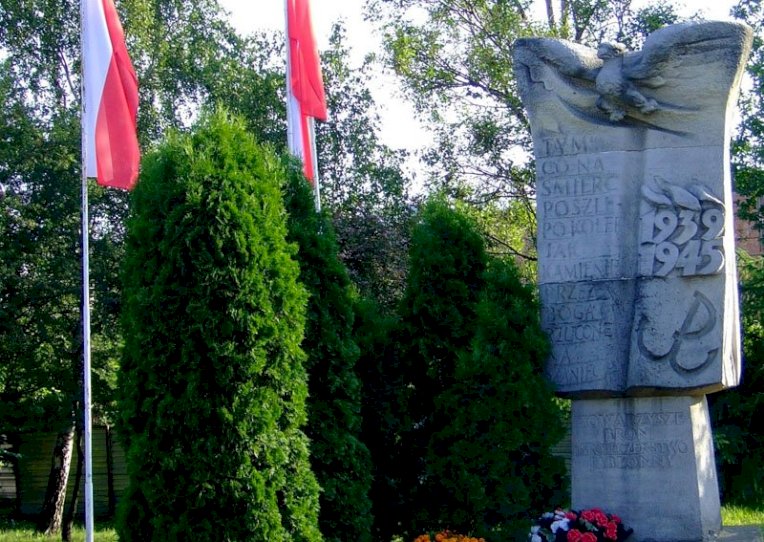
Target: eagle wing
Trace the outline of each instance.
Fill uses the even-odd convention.
[[[658,88],[670,81],[694,78],[705,71],[697,69],[722,60],[733,54],[739,55],[739,50],[744,44],[747,31],[745,25],[732,22],[689,22],[664,27],[649,35],[642,50],[625,55],[623,66],[623,75],[639,86]]]
[[[555,87],[555,79],[562,77],[566,79],[578,79],[584,82],[593,82],[602,64],[602,60],[597,57],[596,51],[578,44],[550,38],[522,38],[515,41],[515,51],[522,63],[529,67],[531,80],[535,82],[541,82],[548,89]]]

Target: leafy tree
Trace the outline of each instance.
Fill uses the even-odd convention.
[[[674,22],[676,18],[670,4],[662,3],[662,7],[632,11],[631,0],[563,0],[559,3],[547,1],[547,19],[544,23],[530,19],[529,2],[497,0],[367,0],[367,13],[381,27],[385,37],[385,62],[401,79],[407,96],[411,99],[420,118],[433,132],[436,141],[422,156],[428,175],[427,184],[480,207],[489,202],[520,202],[514,213],[522,210],[529,216],[521,221],[533,225],[535,177],[530,157],[532,144],[526,115],[518,94],[513,72],[511,48],[516,39],[533,35],[551,35],[594,45],[603,40],[625,40],[629,33],[651,31],[661,22]],[[535,230],[531,228],[524,236],[530,241],[520,246],[491,233],[506,244],[532,258],[535,251]],[[642,38],[631,40],[634,47]]]
[[[405,506],[401,520],[404,531],[409,534],[431,528],[449,526],[448,517],[454,510],[453,501],[447,490],[448,481],[439,477],[442,473],[432,468],[437,458],[447,456],[450,443],[438,437],[452,424],[451,414],[446,407],[444,399],[458,383],[455,374],[458,359],[469,347],[475,332],[476,318],[476,305],[487,261],[484,242],[473,221],[450,206],[444,198],[434,198],[423,207],[412,237],[408,281],[400,312],[401,368],[400,389],[403,418],[401,425],[401,445],[406,461],[397,467],[400,491],[404,492]]]
[[[747,67],[747,75],[750,79],[750,85],[744,85],[739,103],[741,118],[737,136],[733,143],[733,164],[735,191],[741,197],[738,214],[742,219],[752,221],[759,231],[764,227],[764,206],[762,198],[764,194],[764,123],[761,113],[764,109],[764,96],[761,91],[764,84],[764,34],[761,29],[764,24],[764,7],[760,0],[743,0],[736,5],[733,11],[735,17],[749,24],[754,30],[754,38],[752,52]]]
[[[754,421],[764,415],[764,328],[764,260],[760,257],[752,258],[741,252],[738,259],[742,282],[742,308],[743,348],[745,364],[741,386],[709,396],[722,495],[726,502],[747,504],[760,502],[764,492],[764,433]]]
[[[38,524],[40,532],[58,533],[63,520],[64,495],[77,425],[81,434],[82,391],[82,325],[80,317],[82,290],[80,218],[79,120],[69,109],[55,108],[48,118],[41,118],[46,109],[28,99],[24,83],[12,79],[13,70],[9,68],[0,79],[0,100],[5,113],[1,122],[5,136],[0,146],[0,258],[0,354],[4,366],[0,373],[0,431],[51,431],[57,434],[48,487]],[[112,310],[108,293],[114,283],[114,275],[107,266],[94,266],[92,273],[94,326],[93,359],[95,415],[103,420],[110,404],[107,398],[113,387],[113,364],[116,354],[116,330],[102,325]],[[98,237],[93,251],[100,255],[118,252],[103,220],[104,214],[112,207],[113,199],[103,189],[96,189],[92,193],[90,227]],[[13,64],[9,58],[3,65]]]
[[[764,359],[764,330],[761,326],[764,302],[764,261],[760,256],[751,257],[741,251],[738,255],[738,263],[741,280],[741,302],[744,364],[742,382],[737,388],[709,396],[714,432],[721,488],[725,501],[746,503],[759,502],[764,494],[764,479],[761,475],[764,450],[764,436],[753,421],[761,415]],[[733,145],[734,188],[739,197],[738,217],[751,222],[761,234],[764,215],[762,184],[764,180],[764,124],[760,118],[763,104],[761,90],[764,79],[764,36],[761,29],[764,22],[764,7],[759,0],[742,0],[733,8],[733,15],[750,25],[754,31],[753,49],[747,67],[749,83],[744,84],[739,103],[741,119]]]
[[[329,48],[322,53],[322,67],[327,93],[329,120],[317,125],[317,140],[321,181],[322,206],[329,210],[337,233],[341,256],[353,280],[363,295],[373,297],[385,308],[392,309],[402,294],[405,282],[407,243],[412,215],[408,191],[410,181],[402,169],[407,152],[391,148],[379,141],[380,117],[368,84],[378,68],[376,58],[368,55],[359,67],[352,67],[344,26],[336,24],[331,35]]]
[[[281,192],[285,173],[276,157],[255,142],[242,123],[218,111],[205,118],[191,135],[172,135],[144,160],[140,181],[135,191],[124,266],[124,319],[125,349],[119,383],[119,404],[131,483],[122,502],[118,529],[122,540],[245,540],[318,541],[318,486],[308,464],[308,442],[301,429],[306,420],[307,377],[301,348],[307,295],[299,284],[294,245],[286,242],[287,228]]]
[[[300,266],[300,281],[308,289],[309,297],[305,337],[302,346],[307,355],[306,365],[309,376],[308,423],[305,431],[311,442],[311,466],[321,487],[319,524],[326,540],[336,542],[352,541],[370,542],[372,520],[369,493],[371,482],[371,468],[369,450],[359,439],[361,427],[361,383],[355,369],[360,349],[353,338],[354,306],[356,298],[347,273],[338,256],[338,249],[331,224],[325,215],[316,212],[312,190],[298,167],[290,167],[286,190],[286,208],[288,212],[289,240],[298,246],[297,259]]]

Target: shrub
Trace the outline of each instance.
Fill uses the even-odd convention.
[[[331,222],[316,212],[310,187],[297,168],[291,168],[286,190],[286,207],[288,211],[289,240],[298,245],[297,259],[300,266],[300,280],[306,287],[309,293],[305,338],[302,345],[307,355],[307,368],[309,375],[308,420],[306,432],[311,442],[311,466],[321,487],[319,524],[326,540],[334,542],[367,542],[371,540],[371,502],[369,496],[371,481],[371,468],[369,450],[359,439],[361,428],[361,383],[355,370],[360,350],[353,338],[355,296],[346,270],[338,258],[338,250]]]
[[[191,135],[172,135],[144,160],[141,178],[133,196],[124,267],[124,353],[119,382],[119,406],[130,480],[118,521],[119,540],[192,540],[321,541],[317,525],[318,487],[308,465],[308,441],[300,429],[306,420],[307,377],[301,348],[307,293],[298,283],[298,267],[293,258],[296,249],[286,241],[287,229],[281,191],[284,173],[276,157],[258,145],[239,122],[220,112],[207,116]]]

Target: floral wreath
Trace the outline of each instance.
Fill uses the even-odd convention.
[[[625,527],[620,518],[613,514],[608,514],[597,508],[578,511],[569,511],[559,508],[552,512],[547,512],[537,519],[532,527],[528,538],[528,542],[621,542],[627,539],[632,533],[633,529]]]

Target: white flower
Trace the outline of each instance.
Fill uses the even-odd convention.
[[[569,520],[563,517],[563,518],[553,522],[550,527],[553,533],[555,533],[560,529],[567,532],[569,529]]]
[[[543,542],[542,537],[537,534],[535,534],[531,536],[530,542]]]
[[[545,512],[541,517],[545,519],[553,518],[554,516],[555,515],[550,512]]]
[[[540,526],[536,525],[531,528],[531,534],[536,534],[539,532],[540,528]]]

